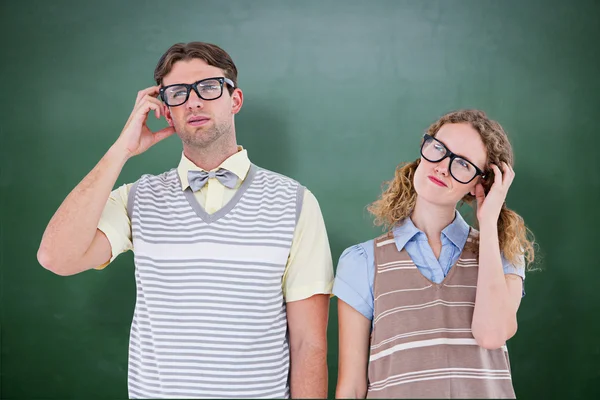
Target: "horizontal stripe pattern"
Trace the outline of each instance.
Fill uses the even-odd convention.
[[[401,312],[407,311],[424,310],[431,307],[469,307],[474,308],[475,302],[451,302],[438,299],[433,301],[425,303],[419,304],[414,304],[407,306],[398,307],[392,308],[378,314],[378,316],[374,318],[374,324],[376,324],[382,319],[391,315]]]
[[[417,382],[444,379],[490,379],[494,380],[499,379],[511,381],[510,371],[506,370],[494,370],[470,368],[439,368],[441,369],[427,370],[396,375],[389,377],[382,381],[374,383],[370,386],[370,391],[381,391],[399,385],[404,385]]]
[[[377,344],[371,345],[371,350],[375,350],[380,347],[388,343],[396,341],[396,340],[408,337],[417,336],[441,333],[465,333],[467,334],[471,332],[470,329],[450,329],[441,328],[437,329],[432,329],[428,330],[416,331],[404,334],[397,335],[389,339],[384,340]]]
[[[390,262],[379,265],[378,264],[377,273],[381,273],[393,271],[398,270],[409,270],[417,268],[415,264],[410,260],[405,260],[401,261]]]
[[[508,355],[506,346],[495,350],[486,350],[479,346],[472,334],[471,325],[475,303],[478,271],[478,262],[476,254],[466,248],[441,284],[436,284],[424,277],[414,264],[405,249],[398,251],[391,232],[376,239],[374,244],[376,272],[373,290],[375,302],[368,371],[369,381],[367,398],[514,398]],[[473,229],[469,237],[477,237]]]
[[[268,397],[288,397],[289,352],[286,313],[281,284],[296,224],[299,185],[292,180],[259,168],[238,190],[243,192],[225,214],[212,220],[204,220],[181,189],[175,169],[159,176],[146,175],[138,181],[132,208],[132,228],[136,269],[137,300],[130,335],[129,368],[129,393],[131,398]]]
[[[370,361],[374,361],[400,351],[408,349],[421,348],[430,346],[447,345],[477,345],[477,342],[472,338],[457,339],[441,338],[434,339],[425,340],[417,341],[412,341],[405,343],[397,344],[390,348],[384,350],[380,352],[370,355]]]

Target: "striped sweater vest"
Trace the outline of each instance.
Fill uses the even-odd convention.
[[[231,201],[215,214],[208,215],[198,203],[190,189],[182,190],[177,170],[173,169],[158,176],[144,175],[132,188],[128,207],[132,223],[137,294],[130,336],[128,383],[130,398],[210,398],[227,397],[246,398],[269,397],[289,397],[289,354],[286,311],[282,290],[282,280],[303,196],[303,187],[291,179],[252,165],[246,178]]]
[[[375,239],[374,247],[376,268],[374,283],[374,326],[372,332],[368,372],[369,382],[367,398],[515,398],[511,377],[509,360],[506,345],[496,350],[487,350],[479,346],[472,335],[471,326],[475,301],[478,272],[478,262],[476,254],[465,247],[457,262],[440,284],[433,283],[422,275],[405,250],[398,251],[392,232]],[[468,241],[473,243],[479,233],[471,228]]]

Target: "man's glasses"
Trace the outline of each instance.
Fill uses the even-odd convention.
[[[235,87],[234,83],[230,79],[223,77],[217,77],[213,78],[209,78],[198,81],[192,84],[175,84],[161,87],[159,91],[159,95],[166,105],[172,107],[184,104],[189,98],[192,89],[198,96],[198,97],[204,100],[215,100],[221,97],[223,93],[223,88],[225,83],[233,88]]]
[[[444,159],[450,157],[449,171],[452,177],[459,182],[465,184],[470,183],[478,174],[485,178],[485,173],[474,164],[468,160],[450,151],[442,142],[427,134],[424,134],[423,141],[421,148],[421,156],[428,161],[434,163],[440,162]]]

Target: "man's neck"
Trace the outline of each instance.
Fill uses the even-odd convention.
[[[185,156],[197,166],[205,171],[209,171],[216,168],[220,165],[227,159],[238,152],[238,147],[234,137],[233,140],[225,142],[220,142],[218,141],[206,147],[193,147],[184,145],[183,151]]]

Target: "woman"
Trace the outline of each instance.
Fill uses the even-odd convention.
[[[516,314],[522,297],[525,265],[532,263],[534,258],[533,243],[521,217],[506,207],[505,198],[514,177],[512,148],[502,127],[478,110],[463,110],[446,114],[430,127],[422,139],[420,159],[399,167],[385,191],[369,208],[377,224],[388,228],[387,234],[345,250],[339,260],[333,292],[338,297],[339,333],[339,370],[337,398],[515,398],[505,342],[517,331]],[[479,231],[469,227],[456,209],[460,202],[472,204],[476,212]]]

